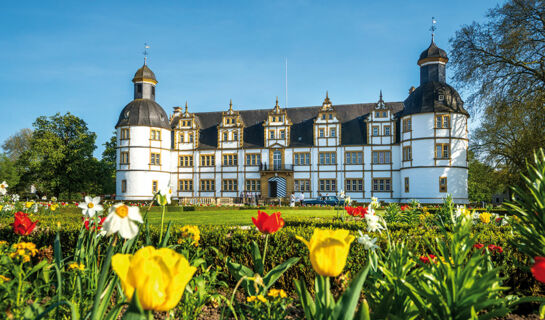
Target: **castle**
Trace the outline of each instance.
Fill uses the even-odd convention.
[[[384,102],[381,92],[378,102],[334,106],[327,94],[321,106],[282,108],[277,103],[272,108],[253,110],[237,110],[231,102],[224,112],[189,112],[187,102],[184,110],[177,106],[170,117],[155,100],[156,76],[145,63],[137,72],[132,80],[134,84],[134,100],[124,107],[117,123],[117,155],[116,198],[122,200],[148,200],[162,187],[171,186],[174,200],[197,202],[201,200],[237,198],[241,195],[259,196],[263,199],[289,197],[292,192],[307,199],[323,195],[335,195],[343,191],[354,200],[369,201],[373,197],[392,202],[408,202],[415,199],[423,203],[440,203],[449,193],[456,203],[468,203],[468,114],[457,91],[446,83],[447,54],[435,44],[432,37],[431,45],[419,56],[420,86],[412,89],[404,102]]]

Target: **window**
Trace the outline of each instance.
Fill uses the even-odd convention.
[[[294,165],[310,165],[310,153],[306,152],[302,153],[294,153]]]
[[[129,152],[120,152],[120,164],[129,164]]]
[[[325,137],[325,129],[321,128],[319,130],[319,136],[320,138]]]
[[[333,118],[333,114],[329,114],[329,120],[332,120]]]
[[[161,138],[161,132],[160,130],[152,129],[151,132],[151,140],[159,140],[160,142]]]
[[[322,165],[327,165],[336,164],[336,153],[334,152],[320,152],[319,155],[319,164]]]
[[[201,155],[200,158],[200,166],[215,166],[215,155]]]
[[[126,180],[122,180],[121,183],[121,191],[122,193],[126,193],[127,189],[127,182]]]
[[[379,136],[379,126],[372,126],[372,136]]]
[[[261,187],[260,180],[258,179],[247,179],[246,182],[246,191],[257,192],[261,191]]]
[[[234,132],[233,135],[233,139],[234,141],[238,141],[238,132]]]
[[[448,115],[436,115],[436,128],[450,128],[450,116]]]
[[[447,177],[440,177],[439,180],[439,192],[446,193],[447,191]]]
[[[409,191],[409,177],[405,177],[404,180],[404,189],[405,193],[408,193]]]
[[[345,164],[349,165],[358,164],[362,164],[363,162],[363,153],[361,152],[346,152],[345,155]]]
[[[200,182],[200,191],[206,192],[215,191],[215,180],[211,179],[201,179]]]
[[[159,165],[161,164],[161,160],[160,153],[151,153],[151,157],[150,162],[151,165]]]
[[[188,139],[190,143],[193,143],[194,142],[194,138],[193,133],[189,133],[188,138],[190,139]]]
[[[386,118],[388,114],[387,111],[375,111],[375,117],[380,118]]]
[[[321,116],[322,120],[326,120],[326,115],[324,114],[322,114],[322,118]]]
[[[153,85],[151,88],[152,93],[151,93],[154,98],[155,95],[155,88]]]
[[[136,84],[136,90],[138,94],[142,94],[142,84],[138,83],[140,84]]]
[[[224,132],[223,135],[223,141],[228,141],[229,140],[228,137],[228,132]]]
[[[294,191],[297,192],[310,192],[310,180],[306,179],[297,179],[295,180],[294,181]]]
[[[373,179],[373,191],[382,192],[390,192],[391,190],[391,179],[389,178],[377,178]]]
[[[236,166],[238,161],[237,160],[237,155],[235,154],[224,154],[223,157],[223,166]]]
[[[127,128],[123,128],[121,129],[120,138],[121,140],[125,140],[130,138],[129,129]]]
[[[256,166],[260,164],[261,160],[261,155],[259,154],[246,154],[246,165],[249,166]]]
[[[152,191],[153,193],[157,193],[158,191],[158,182],[157,180],[153,180],[152,183]]]
[[[269,138],[271,139],[275,139],[275,132],[274,130],[270,130],[269,133]]]
[[[285,136],[285,130],[281,130],[279,131],[280,137],[280,139],[285,139],[286,134]]]
[[[178,190],[181,191],[192,191],[193,189],[193,180],[187,179],[182,179],[184,180],[179,180],[179,186]]]
[[[363,191],[363,179],[346,179],[345,182],[345,190],[348,192],[352,192]]]
[[[412,120],[410,117],[408,118],[403,119],[402,125],[403,129],[402,131],[404,132],[408,132],[412,131]]]
[[[182,167],[193,167],[193,156],[191,155],[182,155],[180,156],[179,157],[179,166]]]
[[[222,184],[222,191],[237,191],[238,189],[237,184],[237,180],[235,179],[223,179]]]
[[[412,160],[412,150],[411,146],[405,146],[407,147],[403,147],[403,161],[408,161]]]
[[[386,136],[390,136],[391,134],[391,128],[388,124],[388,126],[384,126],[384,135]]]
[[[435,154],[435,158],[438,159],[449,159],[450,155],[450,147],[448,143],[439,143],[437,144],[436,145]]]
[[[373,151],[373,164],[389,164],[391,161],[391,152],[389,151]]]
[[[330,131],[330,137],[336,137],[336,128],[331,128]]]
[[[336,192],[336,180],[334,179],[320,179],[319,182],[319,191],[322,192]]]
[[[179,136],[179,143],[184,143],[184,133],[180,133]]]

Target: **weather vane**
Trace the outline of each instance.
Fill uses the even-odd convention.
[[[150,48],[150,46],[146,43],[148,42],[144,43],[144,53],[143,51],[144,59],[144,63],[146,66],[148,51],[146,50]]]
[[[437,29],[436,24],[437,22],[435,17],[432,17],[432,27],[431,25],[430,30],[432,33],[432,40],[433,42],[435,30]]]

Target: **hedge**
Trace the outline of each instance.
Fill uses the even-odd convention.
[[[294,238],[297,234],[309,240],[314,228],[343,228],[351,231],[356,235],[358,230],[365,230],[363,223],[358,221],[334,222],[318,219],[286,219],[285,228],[270,236],[267,257],[266,271],[291,257],[297,256],[302,257],[301,262],[288,271],[278,282],[280,287],[293,291],[293,279],[304,278],[307,284],[313,284],[314,274],[310,262],[307,248]],[[505,278],[505,285],[511,288],[508,293],[537,296],[545,294],[545,286],[535,281],[529,270],[529,258],[520,253],[507,242],[515,238],[509,226],[500,227],[489,225],[475,225],[478,243],[500,245],[504,250],[502,254],[495,254],[493,258],[497,264],[503,267],[502,271]],[[225,257],[230,256],[237,262],[252,266],[250,247],[252,241],[256,241],[262,249],[265,237],[253,228],[249,230],[240,227],[220,226],[199,226],[201,233],[200,248],[212,246],[218,249],[219,255],[205,255],[208,264],[218,266],[224,273],[224,278],[233,288],[236,280],[229,276],[225,264]],[[393,223],[388,225],[390,238],[394,241],[405,241],[408,247],[417,253],[416,260],[420,254],[431,253],[428,249],[440,236],[437,228],[430,226],[411,225],[404,223]],[[52,245],[57,231],[56,218],[49,221],[42,221],[41,226],[26,239],[40,247]],[[70,222],[61,224],[60,233],[64,256],[71,253],[74,247],[81,227],[80,223]],[[345,271],[350,274],[356,274],[366,263],[367,252],[355,241],[351,247]],[[19,237],[13,233],[10,224],[0,223],[0,238],[15,243]],[[383,248],[387,246],[388,232],[372,234],[379,239],[377,243]],[[170,245],[176,245],[179,237],[179,226],[174,226],[170,241]],[[150,233],[154,243],[158,242],[159,228],[152,225]]]

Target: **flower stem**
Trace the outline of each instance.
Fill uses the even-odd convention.
[[[166,208],[164,204],[162,207],[162,209],[161,224],[160,235],[159,244],[161,244],[163,235],[163,228],[164,220],[165,208]]]
[[[262,260],[263,270],[263,274],[265,274],[264,268],[268,245],[269,234],[267,234],[266,237],[264,249]]]

